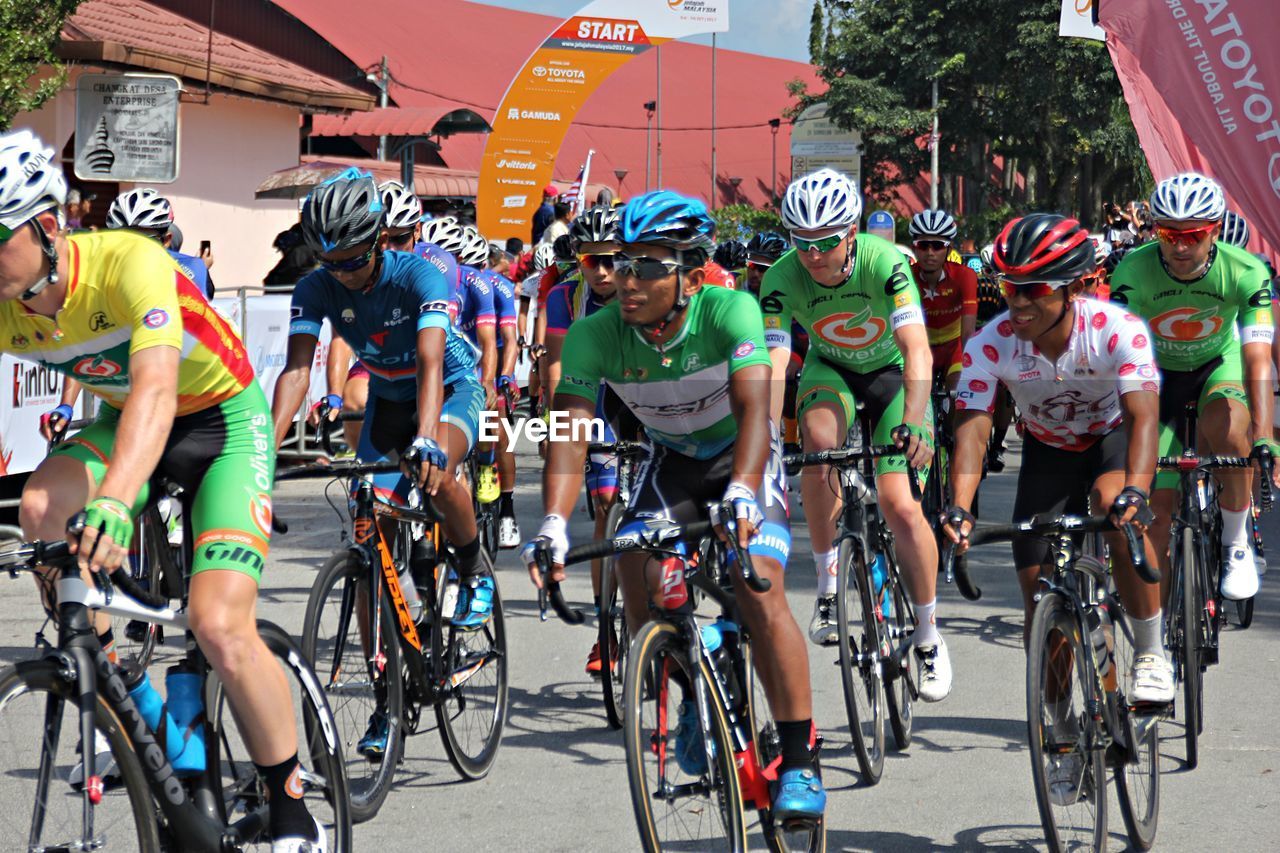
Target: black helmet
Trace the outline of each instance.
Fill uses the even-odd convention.
[[[569,262],[574,261],[576,257],[575,244],[571,234],[563,234],[554,241],[553,246],[554,257],[557,262]]]
[[[1054,281],[1069,282],[1096,270],[1095,246],[1088,233],[1077,220],[1056,214],[1036,213],[1012,220],[1004,228],[996,239],[993,259],[997,272],[1014,281]]]
[[[340,252],[373,242],[379,234],[383,223],[383,207],[380,194],[373,176],[353,167],[319,185],[307,198],[302,213],[301,223],[304,239],[316,253]]]
[[[1109,255],[1103,260],[1103,266],[1108,276],[1112,273],[1126,254],[1127,254],[1131,247],[1126,245],[1120,245],[1114,247]]]
[[[572,221],[569,233],[574,242],[575,249],[585,243],[603,243],[616,241],[619,216],[617,209],[611,206],[597,205],[582,213]]]
[[[761,232],[754,235],[746,246],[747,255],[749,260],[763,260],[771,264],[777,261],[789,248],[788,241],[779,234],[771,232]]]
[[[737,240],[728,240],[717,245],[712,259],[722,267],[731,271],[745,268],[748,258],[747,247],[741,242]]]

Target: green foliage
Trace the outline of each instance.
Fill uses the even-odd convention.
[[[0,0],[0,130],[7,130],[19,113],[36,109],[59,90],[65,80],[65,68],[57,61],[55,50],[64,21],[76,8],[82,0]],[[33,84],[31,78],[46,65],[55,69],[53,75]]]
[[[823,52],[825,38],[824,17],[821,2],[815,2],[811,15],[811,22],[809,38],[809,48],[812,56],[817,56]]]
[[[774,209],[758,209],[746,204],[733,204],[716,209],[710,212],[717,225],[717,241],[721,242],[731,239],[747,240],[756,233],[763,231],[785,232],[780,216]]]
[[[818,0],[834,33],[812,58],[829,90],[823,95],[796,90],[801,105],[825,99],[836,124],[862,131],[867,190],[885,202],[902,178],[928,172],[930,155],[926,145],[932,122],[930,103],[932,81],[939,82],[940,169],[944,179],[941,205],[956,209],[960,202],[947,178],[963,177],[965,211],[1033,205],[1042,209],[1073,211],[1095,218],[1100,199],[1140,197],[1151,181],[1113,68],[1104,44],[1057,36],[1060,0],[888,0]],[[998,156],[1028,179],[1025,186],[1003,184],[989,165]]]

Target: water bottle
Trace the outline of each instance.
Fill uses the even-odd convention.
[[[885,592],[887,580],[887,565],[881,553],[875,551],[869,572],[876,598],[880,604],[882,614],[888,617],[890,609],[888,596]]]
[[[726,698],[730,707],[736,708],[740,700],[740,691],[729,648],[738,641],[738,626],[733,621],[720,617],[715,622],[702,627],[701,631],[703,643],[712,660],[715,669],[720,676],[727,692]]]
[[[146,672],[135,659],[130,658],[120,664],[125,684],[130,696],[137,706],[140,714],[159,742],[165,746],[167,755],[171,764],[181,752],[183,745],[182,733],[174,723],[164,704],[164,700],[152,685]]]
[[[663,559],[661,563],[661,581],[657,596],[657,603],[662,610],[674,611],[689,607],[689,597],[685,579],[685,569],[684,560],[678,556],[672,556]]]
[[[413,622],[417,623],[421,617],[423,609],[422,601],[415,582],[412,571],[410,566],[406,566],[399,574],[399,581],[404,599],[408,607]]]
[[[177,752],[172,746],[168,749],[176,776],[197,775],[205,770],[204,708],[202,695],[203,679],[186,661],[167,669],[165,682],[168,701],[168,713],[178,734]]]
[[[1106,604],[1099,604],[1087,610],[1087,623],[1098,672],[1103,681],[1104,688],[1108,693],[1116,689],[1116,676],[1113,658],[1114,639],[1113,626]]]

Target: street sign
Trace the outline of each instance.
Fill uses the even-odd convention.
[[[895,219],[889,212],[882,210],[871,212],[867,221],[867,232],[874,235],[879,236],[892,242],[895,240]]]
[[[182,81],[171,75],[134,74],[84,74],[77,80],[75,173],[81,180],[162,183],[174,182],[178,173],[179,101]]]
[[[825,167],[834,169],[847,175],[855,186],[861,187],[861,136],[858,131],[839,128],[827,118],[827,103],[816,103],[805,109],[796,119],[792,132],[790,147],[793,179]]]

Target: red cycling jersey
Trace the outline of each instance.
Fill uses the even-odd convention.
[[[943,266],[942,277],[937,285],[929,285],[923,281],[918,265],[913,263],[911,267],[921,296],[930,346],[936,346],[960,339],[962,328],[962,317],[970,316],[977,317],[977,277],[975,272],[966,265],[946,261]]]

